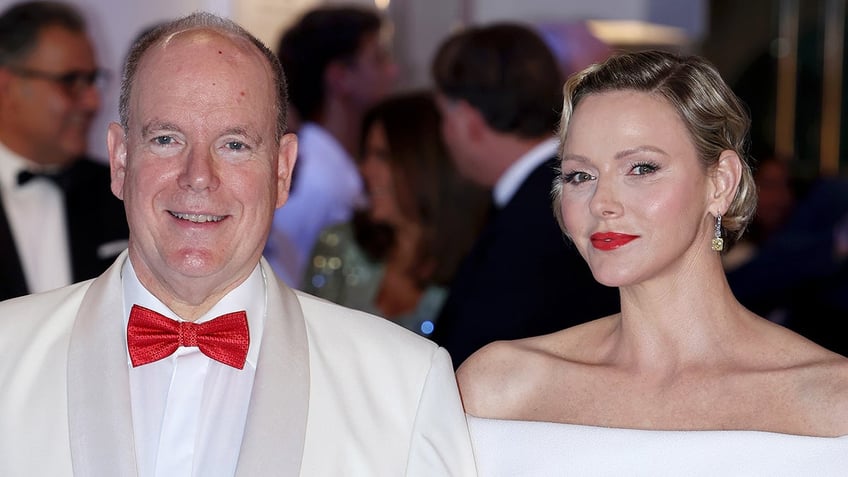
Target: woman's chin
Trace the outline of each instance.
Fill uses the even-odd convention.
[[[595,280],[602,285],[615,288],[628,285],[630,282],[629,277],[619,271],[603,271],[599,270],[597,271],[593,270],[592,273]]]

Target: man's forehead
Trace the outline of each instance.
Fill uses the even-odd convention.
[[[174,72],[187,72],[194,68],[206,69],[227,66],[226,68],[236,68],[244,72],[241,76],[246,81],[272,81],[271,69],[266,58],[252,43],[245,39],[225,32],[204,28],[187,30],[171,34],[158,41],[145,52],[139,62],[135,82],[155,81],[162,78],[162,70]],[[255,73],[245,69],[256,68],[261,71]]]
[[[145,52],[139,62],[137,77],[146,77],[145,72],[149,72],[151,68],[165,66],[169,69],[177,69],[185,70],[187,63],[193,67],[212,67],[217,63],[235,65],[240,69],[256,67],[263,72],[270,82],[273,75],[267,59],[249,40],[226,32],[208,28],[194,28],[187,30],[182,30],[166,36],[158,41]],[[262,74],[245,73],[244,78],[262,78]],[[153,74],[154,79],[159,74]],[[223,63],[217,62],[223,59]]]
[[[219,137],[227,135],[243,135],[259,140],[266,136],[270,137],[275,129],[275,117],[269,105],[255,103],[244,104],[217,97],[211,100],[193,96],[190,101],[186,102],[164,98],[152,88],[141,94],[134,99],[128,115],[128,125],[134,136],[146,137],[163,133],[178,133],[189,137]]]
[[[29,58],[45,56],[53,56],[71,47],[82,47],[93,52],[93,48],[92,43],[87,33],[67,28],[61,25],[47,25],[39,30],[37,34],[36,40],[25,56]],[[71,45],[67,45],[70,40]]]
[[[178,31],[168,35],[160,41],[157,49],[167,51],[185,48],[194,48],[213,47],[221,49],[220,54],[252,56],[257,57],[261,56],[253,44],[244,38],[236,36],[230,33],[210,28],[203,27]]]
[[[267,59],[252,42],[224,31],[206,28],[194,28],[167,35],[150,47],[140,61],[130,94],[128,122],[132,128],[142,128],[156,116],[156,121],[169,121],[169,114],[178,115],[188,107],[211,117],[217,116],[219,121],[226,113],[219,113],[228,109],[250,107],[253,115],[260,114],[266,107],[270,116],[277,117],[270,110],[277,104],[272,71]]]

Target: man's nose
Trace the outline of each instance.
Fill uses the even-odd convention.
[[[216,162],[214,156],[206,148],[192,149],[187,156],[184,170],[180,176],[179,181],[181,187],[188,188],[196,191],[211,190],[215,190],[221,184],[216,169]]]

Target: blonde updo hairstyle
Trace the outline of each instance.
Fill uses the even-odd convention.
[[[582,99],[590,95],[611,91],[630,90],[645,92],[662,98],[676,110],[688,130],[705,171],[713,171],[722,152],[728,150],[735,152],[742,162],[742,176],[734,198],[722,217],[726,245],[732,245],[741,237],[756,208],[756,188],[746,152],[750,122],[748,114],[742,103],[723,80],[713,65],[699,56],[682,56],[660,51],[643,51],[616,55],[599,64],[595,64],[569,77],[564,88],[564,101],[559,130],[560,149],[567,138],[569,124],[574,110]],[[556,180],[553,189],[554,212],[561,228],[565,231],[561,213],[561,180]]]

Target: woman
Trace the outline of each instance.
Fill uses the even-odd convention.
[[[555,333],[519,341],[495,343],[477,352],[457,372],[481,475],[846,475],[848,460],[848,360],[746,310],[734,298],[723,274],[720,253],[739,237],[755,208],[755,188],[743,149],[749,122],[744,109],[713,67],[698,57],[678,57],[661,51],[619,55],[579,73],[567,81],[561,125],[561,180],[554,185],[554,207],[561,225],[601,283],[620,288],[622,312]]]
[[[434,330],[436,317],[446,296],[446,286],[452,278],[459,261],[469,249],[482,221],[488,202],[488,193],[461,178],[451,162],[440,135],[440,117],[430,93],[416,92],[384,100],[367,113],[363,121],[360,160],[360,169],[369,197],[369,208],[356,214],[353,223],[331,227],[321,234],[304,281],[306,291],[344,305],[383,316],[425,336]]]

